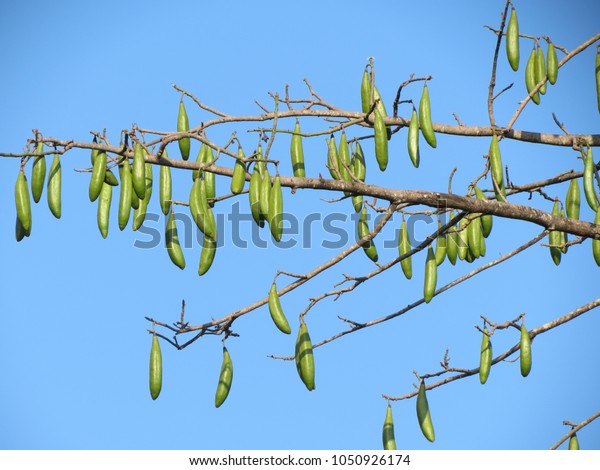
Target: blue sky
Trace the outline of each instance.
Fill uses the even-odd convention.
[[[235,322],[237,337],[226,340],[235,369],[232,391],[221,409],[213,406],[221,359],[221,338],[207,336],[181,352],[163,343],[164,376],[161,397],[153,402],[148,393],[148,357],[151,340],[145,315],[169,323],[179,320],[181,299],[187,300],[187,321],[195,325],[221,317],[265,296],[277,270],[304,273],[334,256],[337,251],[320,245],[332,235],[313,225],[311,247],[236,248],[226,235],[208,275],[197,277],[198,242],[183,250],[189,266],[182,272],[171,263],[162,245],[145,250],[135,247],[146,235],[118,230],[114,208],[108,240],[102,240],[96,225],[96,205],[88,202],[88,175],[72,171],[89,165],[89,152],[73,151],[63,157],[63,217],[55,221],[43,200],[33,208],[33,235],[19,244],[14,239],[14,187],[18,161],[0,160],[0,210],[6,222],[0,230],[3,259],[0,265],[0,365],[3,375],[0,397],[0,449],[379,449],[386,404],[380,394],[400,396],[412,391],[413,373],[435,373],[447,347],[454,367],[471,368],[478,364],[480,314],[500,323],[524,313],[530,330],[598,297],[590,240],[572,247],[555,268],[546,247],[538,245],[395,320],[347,336],[315,350],[316,390],[309,393],[300,382],[293,363],[269,359],[267,355],[292,355],[299,314],[310,299],[330,289],[346,275],[362,276],[374,267],[360,250],[331,270],[281,299],[294,333],[288,337],[275,330],[265,306]],[[488,125],[486,101],[495,37],[484,25],[498,26],[504,2],[376,2],[367,8],[363,2],[182,2],[170,7],[163,2],[4,2],[0,7],[0,110],[0,151],[21,152],[34,127],[52,137],[90,141],[89,130],[104,130],[114,143],[133,122],[146,129],[175,130],[179,94],[170,87],[175,82],[215,108],[240,116],[261,113],[254,100],[271,107],[268,91],[306,98],[305,76],[324,99],[344,109],[360,110],[359,82],[368,57],[375,57],[377,85],[390,111],[396,88],[411,75],[434,77],[429,84],[434,122],[454,124],[453,112],[467,125]],[[493,366],[487,385],[481,386],[476,376],[435,389],[428,395],[437,438],[431,445],[418,430],[414,399],[392,403],[399,449],[546,449],[568,430],[561,421],[579,422],[598,411],[599,380],[593,369],[600,351],[598,311],[593,311],[534,340],[532,373],[523,380],[515,362]],[[461,195],[483,168],[489,140],[440,135],[435,151],[422,142],[420,169],[413,169],[406,154],[405,129],[390,142],[390,164],[383,174],[376,168],[372,146],[367,146],[367,182],[399,188],[446,191],[449,172],[458,167],[452,186]],[[364,322],[393,312],[422,297],[423,252],[413,259],[413,280],[405,280],[399,265],[334,302],[322,301],[306,318],[314,343],[347,328],[337,315]],[[551,112],[573,133],[597,133],[600,122],[594,90],[593,47],[569,62],[537,107],[528,106],[515,128],[559,134]],[[550,36],[556,44],[572,49],[597,32],[600,4],[516,0],[522,33]],[[503,158],[517,184],[535,181],[583,166],[571,149],[503,141]],[[511,250],[538,234],[541,228],[496,217],[484,260],[439,267],[440,286]],[[523,72],[531,41],[522,40],[520,72],[512,72],[500,50],[497,91],[514,81],[514,87],[497,100],[496,119],[505,125],[525,94]],[[284,190],[285,207],[302,218],[311,213],[350,215],[350,203],[325,204],[332,194]],[[304,140],[308,176],[326,175],[324,138]],[[247,153],[256,147],[255,125],[210,129],[209,137],[224,144],[235,129]],[[397,216],[376,239],[382,262],[398,256],[392,242],[401,220]],[[579,433],[581,448],[600,448],[600,423],[595,422]],[[174,171],[174,199],[185,200],[190,189],[190,174]],[[289,175],[289,139],[282,135],[272,149]],[[497,353],[518,341],[517,331],[500,331],[492,340]],[[192,126],[209,117],[186,101]],[[565,199],[567,184],[547,188],[550,196]],[[418,101],[422,87],[414,84],[402,96]],[[323,129],[323,121],[301,121],[305,131]],[[552,203],[535,196],[530,203],[549,212]],[[415,237],[426,237],[433,225],[417,224]],[[229,180],[217,177],[217,193],[228,193]],[[347,218],[340,224],[353,238],[354,222]],[[583,201],[581,218],[591,221],[594,216]],[[149,209],[159,215],[156,187]],[[232,206],[224,204],[215,213],[227,214]],[[241,209],[248,209],[246,196],[238,198]],[[404,105],[399,114],[409,117],[410,106]],[[351,135],[367,135],[363,128]]]

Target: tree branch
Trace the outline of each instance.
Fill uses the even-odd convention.
[[[564,436],[552,446],[548,450],[555,450],[564,442],[581,429],[599,417],[600,417],[600,412],[597,412],[580,423],[576,425]],[[567,424],[566,422],[562,424]]]
[[[532,341],[536,336],[544,333],[558,326],[568,322],[593,309],[600,306],[600,298],[599,298],[574,310],[563,316],[529,331],[530,337]],[[468,377],[479,373],[479,367],[477,367],[457,374],[434,383],[429,384],[425,387],[428,390],[439,387],[448,383]],[[505,360],[515,352],[520,349],[520,344],[518,343],[492,360],[492,365]],[[405,400],[417,395],[418,391],[414,391],[405,395],[398,397],[394,397],[383,394],[383,398],[387,400],[394,401]]]
[[[500,257],[493,261],[479,267],[457,279],[436,290],[434,294],[434,297],[467,280],[482,272],[511,258],[532,246],[546,236],[546,232],[543,232],[514,250]],[[417,307],[425,302],[423,297],[396,312],[362,324],[353,323],[352,328],[341,332],[331,337],[314,344],[313,349],[333,341],[341,337],[354,332],[358,330],[376,325],[400,316]],[[289,360],[294,359],[294,356],[287,356],[281,357],[271,356],[278,359]],[[430,243],[436,236],[430,235],[428,243]],[[394,262],[401,260],[398,257]],[[427,243],[427,240],[421,244]]]

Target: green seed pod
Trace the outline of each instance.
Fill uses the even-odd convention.
[[[303,320],[300,325],[295,347],[295,354],[296,364],[301,380],[309,391],[315,390],[315,372],[313,351],[311,341],[306,324]]]
[[[172,262],[181,269],[185,269],[185,262],[183,253],[180,244],[177,231],[177,228],[174,216],[174,211],[171,210],[166,222],[165,233],[165,242],[168,254]]]
[[[350,167],[352,171],[355,178],[359,180],[364,182],[366,176],[366,172],[365,157],[359,142],[357,140],[356,145],[356,149],[352,156]],[[363,202],[363,198],[362,194],[352,195],[352,202],[356,213],[362,209]]]
[[[327,166],[331,176],[333,179],[337,180],[341,179],[340,165],[337,147],[335,141],[333,133],[327,143],[328,150],[327,155]]]
[[[189,205],[190,213],[200,231],[207,236],[216,239],[216,225],[214,221],[214,216],[207,202],[205,189],[203,180],[199,178],[195,180],[190,192]]]
[[[47,193],[48,205],[51,212],[56,218],[61,218],[61,198],[62,176],[61,164],[59,154],[54,154],[53,161],[49,172],[47,186]]]
[[[411,249],[407,227],[406,222],[407,221],[403,220],[401,226],[399,236],[399,242],[398,246],[399,256],[402,256],[410,251]],[[404,274],[407,279],[412,279],[412,256],[408,256],[400,261],[401,267]]]
[[[27,231],[25,231],[17,215],[16,219],[16,223],[15,230],[16,241],[19,242],[25,237],[29,237],[31,233],[31,230]]]
[[[417,398],[416,407],[418,420],[421,430],[423,434],[430,442],[434,442],[435,438],[435,435],[430,413],[428,402],[426,395],[426,388],[423,380],[420,385],[419,392]]]
[[[542,48],[538,46],[536,53],[537,54],[536,61],[535,76],[536,84],[547,78],[546,77],[546,67],[545,60]],[[542,95],[546,93],[547,84],[545,82],[541,87],[539,91]]]
[[[377,101],[376,109],[380,112],[381,116],[384,118],[388,116],[384,103],[376,86],[373,86],[373,101]],[[392,134],[390,126],[386,126],[387,135],[387,139],[390,140]]]
[[[204,220],[203,233],[209,238],[213,240],[217,240],[217,229],[214,214],[209,204],[207,197],[207,193],[206,184],[204,179],[200,179],[200,184],[198,192],[199,201],[199,207],[201,212],[204,216]]]
[[[189,131],[189,122],[187,113],[182,99],[179,104],[178,116],[177,121],[177,132],[185,132]],[[190,152],[190,138],[183,138],[178,140],[179,149],[182,156],[183,160],[188,160]]]
[[[145,196],[142,200],[141,198],[139,206],[134,212],[132,225],[132,229],[135,231],[139,229],[143,223],[145,219],[148,205],[150,201],[152,192],[153,178],[153,171],[152,164],[146,162],[144,165],[145,193]]]
[[[600,240],[592,239],[592,250],[594,259],[597,265],[600,266]],[[600,206],[599,206],[596,212],[594,223],[594,224],[599,225],[600,225]]]
[[[144,200],[146,188],[145,171],[145,166],[144,149],[140,143],[137,143],[134,150],[134,153],[132,169],[132,182],[133,188],[136,194],[140,200]]]
[[[546,78],[546,61],[544,57],[544,51],[538,45],[536,53],[537,55],[535,63],[535,78],[536,84],[540,82]],[[540,88],[540,93],[545,96],[546,93],[546,82]]]
[[[573,178],[570,182],[566,197],[566,209],[567,217],[574,219],[579,219],[580,207],[580,190],[578,180],[577,178]]]
[[[239,159],[236,159],[234,166],[233,175],[231,181],[231,191],[234,195],[243,192],[245,183],[246,173],[246,167],[243,161],[245,155],[243,151],[241,146],[239,146],[237,154]]]
[[[217,245],[217,241],[205,235],[203,239],[203,244],[201,253],[198,274],[201,276],[205,274],[209,270],[212,265],[216,252]]]
[[[23,169],[21,169],[18,174],[15,186],[15,200],[17,216],[25,232],[30,232],[32,224],[32,217],[30,199],[28,185]]]
[[[435,253],[436,263],[439,267],[442,263],[446,257],[447,247],[447,239],[445,234],[439,234],[436,238],[436,244]],[[438,229],[442,228],[442,223],[438,220]]]
[[[205,182],[207,199],[211,208],[214,204],[213,201],[216,195],[215,177],[214,173],[208,171],[204,171],[203,178]],[[208,144],[205,148],[203,160],[204,163],[210,163],[214,162],[214,155],[213,150]]]
[[[366,175],[366,168],[365,157],[361,145],[357,140],[356,145],[356,149],[353,155],[351,162],[351,168],[353,171],[355,178],[363,182],[365,181]]]
[[[269,206],[271,189],[272,185],[271,180],[269,173],[268,168],[265,166],[261,180],[260,187],[260,208],[261,216],[268,222],[270,222],[269,217]]]
[[[570,437],[568,445],[568,450],[580,450],[578,439],[576,434],[574,432]]]
[[[286,334],[291,334],[291,328],[281,306],[280,300],[277,291],[276,283],[273,282],[270,289],[269,294],[269,302],[268,300],[269,311],[272,319],[275,324],[280,331]]]
[[[563,254],[567,253],[567,251],[568,247],[566,246],[567,240],[567,236],[565,232],[560,230],[559,235],[560,250]],[[561,208],[559,212],[559,216],[564,218],[565,217],[565,213],[563,208]]]
[[[132,204],[132,195],[133,191],[130,166],[129,162],[126,158],[120,168],[121,177],[120,196],[118,214],[118,222],[120,230],[124,230],[129,220]],[[100,160],[99,155],[97,160]]]
[[[249,186],[249,199],[251,211],[254,220],[259,227],[264,227],[264,220],[261,215],[260,207],[260,203],[261,177],[259,167],[255,163]]]
[[[361,85],[361,108],[363,113],[367,113],[370,109],[371,101],[370,103],[371,87],[370,78],[366,68],[365,69],[362,76]]]
[[[454,225],[448,229],[447,236],[447,249],[446,251],[448,259],[452,265],[456,265],[456,259],[457,261],[458,251],[459,236]],[[452,211],[450,214],[450,219],[454,218],[454,214]]]
[[[393,419],[391,405],[388,403],[387,409],[382,432],[383,450],[395,450],[397,449],[395,440]]]
[[[280,242],[283,230],[283,198],[280,180],[280,176],[276,174],[269,196],[269,209],[268,220],[271,233],[275,241]]]
[[[33,163],[32,173],[31,184],[32,195],[35,203],[39,202],[42,194],[45,180],[46,172],[46,160],[45,156],[39,156],[34,158]],[[43,142],[38,142],[37,147],[37,153],[41,154],[44,150]]]
[[[427,304],[433,297],[436,289],[437,279],[437,265],[435,255],[433,249],[430,244],[428,247],[426,262],[425,266],[424,285],[424,299]]]
[[[497,136],[493,134],[488,154],[491,169],[494,180],[500,189],[500,194],[497,190],[494,185],[494,190],[496,194],[496,199],[501,202],[506,195],[503,174],[503,166]]]
[[[367,213],[366,206],[363,206],[360,217],[357,222],[357,230],[359,239],[361,239],[369,234],[369,230],[367,222]],[[363,249],[366,254],[373,262],[377,262],[378,258],[378,254],[376,248],[374,244],[373,238],[362,245]]]
[[[385,171],[388,161],[388,143],[386,126],[380,111],[376,107],[374,114],[374,126],[375,148],[376,159],[380,170]]]
[[[408,132],[408,139],[407,143],[409,155],[414,167],[418,169],[420,161],[419,142],[419,125],[417,113],[415,108],[413,108],[410,122]]]
[[[511,13],[506,32],[506,52],[509,63],[513,71],[517,71],[519,66],[519,40],[518,21],[516,11],[513,6]]]
[[[524,378],[530,373],[532,365],[531,352],[531,340],[528,332],[523,323],[521,326],[520,345],[520,364],[521,374]]]
[[[140,205],[140,200],[139,198],[133,189],[133,184],[132,187],[131,193],[130,195],[131,199],[130,204],[131,202],[131,208],[135,210],[138,210]]]
[[[465,217],[459,221],[459,225],[457,231],[457,246],[458,256],[461,261],[467,259],[469,253],[468,238],[468,231],[467,227],[468,219]]]
[[[537,56],[536,50],[537,49],[533,48],[528,59],[525,72],[525,80],[527,92],[530,93],[537,84],[536,78]],[[540,101],[539,92],[538,90],[531,98],[534,103],[539,105]]]
[[[107,167],[105,175],[104,183],[108,184],[112,186],[118,186],[119,184],[118,180],[114,173],[110,170]]]
[[[349,148],[345,132],[343,131],[340,139],[338,155],[338,160],[340,173],[342,180],[347,181],[351,181],[352,179],[348,169],[351,167],[351,161]],[[347,197],[350,193],[348,192],[343,192]]]
[[[600,111],[600,48],[597,47],[596,51],[595,62],[595,77],[596,85],[597,101],[599,113]]]
[[[206,144],[202,143],[199,150],[198,155],[197,153],[196,163],[200,164],[204,163],[205,154],[205,150]],[[192,169],[192,181],[194,182],[198,177],[203,175],[205,173],[201,170],[194,169],[193,171]]]
[[[110,207],[112,199],[112,186],[104,182],[102,188],[100,195],[98,199],[97,218],[97,224],[100,232],[103,238],[106,239],[108,234],[109,226],[109,221]]]
[[[426,82],[425,82],[419,106],[419,125],[424,138],[431,147],[436,148],[437,144],[432,122],[431,113],[430,100],[428,88]]]
[[[261,177],[262,177],[265,166],[263,153],[262,152],[262,146],[260,142],[258,143],[257,149],[255,153],[256,165],[258,168]]]
[[[561,236],[559,231],[554,230],[550,231],[548,236],[550,245],[555,245],[550,247],[550,253],[555,265],[559,266],[561,259],[561,249],[557,246],[561,244]],[[552,215],[558,216],[560,214],[559,209],[559,202],[555,200],[552,211]]]
[[[160,165],[159,184],[159,201],[163,214],[166,215],[169,213],[171,203],[172,193],[172,184],[171,171],[169,166],[165,165]],[[165,158],[168,158],[167,152],[165,147],[163,154]]]
[[[484,249],[482,245],[483,237],[480,218],[477,217],[470,220],[467,230],[468,243],[469,249],[474,258],[478,258],[482,256]]]
[[[598,206],[598,199],[595,188],[594,183],[595,164],[594,163],[592,153],[592,148],[588,146],[587,154],[584,161],[584,171],[583,178],[584,194],[587,202],[591,209],[595,212]]]
[[[96,157],[93,168],[89,188],[89,197],[91,202],[95,201],[98,197],[102,189],[102,185],[104,181],[105,177],[106,170],[107,156],[104,151],[100,151]]]
[[[291,140],[291,145],[290,150],[293,173],[295,177],[305,177],[304,156],[303,152],[302,139],[300,127],[298,119],[296,121],[294,131]]]
[[[481,348],[480,353],[480,371],[479,369],[480,383],[485,384],[488,378],[490,372],[492,360],[492,345],[487,328],[484,327],[482,338]]]
[[[229,353],[226,347],[223,347],[223,359],[217,388],[215,396],[215,407],[220,407],[226,399],[229,393],[231,387],[233,376],[233,364]]]
[[[383,117],[387,117],[387,112],[384,103],[376,86],[373,86],[373,92],[371,95],[371,78],[365,67],[362,78],[361,85],[361,108],[363,113],[367,113],[370,109],[373,102],[377,101],[376,108],[379,110]],[[391,136],[391,128],[387,127],[388,141]]]
[[[556,51],[553,43],[550,42],[548,45],[547,56],[547,73],[548,81],[553,85],[556,83],[558,71],[558,61]]]
[[[162,356],[159,342],[156,334],[153,334],[150,356],[149,377],[149,386],[152,399],[156,400],[161,392],[162,384]]]
[[[92,166],[94,166],[96,157],[98,154],[99,150],[97,149],[92,149],[90,155],[90,161]],[[94,136],[93,140],[93,144],[97,144],[98,142],[96,136]]]

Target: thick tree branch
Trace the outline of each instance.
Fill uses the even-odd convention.
[[[357,181],[346,181],[321,178],[305,178],[280,176],[281,185],[285,187],[329,190],[334,191],[347,192],[375,197],[397,204],[405,203],[410,204],[418,204],[437,209],[455,209],[472,213],[482,213],[531,222],[548,229],[561,231],[588,238],[600,239],[600,227],[588,222],[556,216],[535,208],[518,204],[506,203],[490,200],[484,200],[453,194],[420,190],[406,190],[387,188],[368,184]],[[171,164],[178,167],[192,169],[203,168],[215,173],[232,177],[233,170],[229,168],[219,167],[215,165],[208,166],[188,161],[184,161],[148,156],[147,161],[160,164]]]

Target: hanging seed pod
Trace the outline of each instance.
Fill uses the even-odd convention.
[[[480,353],[480,366],[479,375],[481,384],[485,384],[488,378],[490,372],[492,360],[492,345],[487,328],[484,327],[482,338],[481,348]]]
[[[409,156],[411,160],[414,167],[418,169],[420,161],[419,142],[419,125],[417,113],[415,108],[413,106],[412,114],[409,126],[408,133],[408,139],[407,143]]]
[[[220,407],[226,399],[229,393],[231,387],[233,376],[233,364],[229,353],[226,347],[223,347],[223,357],[222,364],[215,396],[215,407]]]
[[[433,249],[430,244],[428,247],[426,262],[425,266],[424,285],[424,299],[426,303],[429,303],[434,295],[436,289],[437,279],[437,265],[435,255]]]
[[[517,14],[515,9],[513,6],[511,13],[506,32],[506,52],[509,63],[513,71],[517,71],[519,66],[519,34]]]
[[[419,107],[419,123],[422,134],[429,145],[435,149],[437,145],[436,138],[433,128],[431,114],[430,98],[428,88],[425,81]]]
[[[387,409],[382,432],[383,450],[396,450],[396,445],[394,431],[394,426],[391,405],[388,403]]]
[[[294,131],[291,141],[291,146],[290,150],[293,173],[295,177],[305,177],[305,173],[304,158],[300,126],[298,120],[296,120]]]
[[[280,300],[277,291],[276,283],[273,282],[270,289],[269,294],[269,302],[268,300],[269,311],[272,319],[275,324],[280,331],[286,334],[291,334],[291,328],[281,306]]]
[[[532,365],[531,352],[531,340],[528,332],[524,324],[521,325],[520,344],[520,366],[521,374],[524,378],[530,373]]]
[[[32,224],[32,219],[31,206],[28,185],[23,169],[21,168],[18,174],[15,186],[15,200],[17,215],[24,232],[30,232]]]
[[[177,132],[185,132],[189,131],[189,122],[187,113],[182,98],[179,104],[178,116],[177,121]],[[190,138],[183,138],[178,140],[179,149],[182,156],[183,160],[188,160],[190,152]]]
[[[426,395],[426,388],[424,382],[421,381],[417,398],[416,407],[419,425],[423,434],[430,442],[434,442],[435,438],[435,434],[431,418],[428,402]]]
[[[38,156],[34,158],[33,163],[31,183],[32,195],[35,203],[39,202],[42,194],[45,180],[46,172],[46,156]],[[38,142],[37,147],[37,153],[41,154],[44,150],[44,146],[43,142]]]
[[[245,164],[242,159],[244,159],[245,155],[243,151],[241,146],[239,145],[237,155],[238,153],[238,159],[236,159],[234,166],[233,175],[231,181],[231,185],[230,189],[233,194],[238,194],[242,192],[244,188],[246,175],[246,168]]]
[[[295,354],[296,364],[301,380],[309,391],[315,390],[315,371],[312,345],[306,324],[302,320],[299,330],[295,348]]]
[[[165,239],[167,251],[172,262],[181,269],[185,269],[185,262],[183,252],[180,245],[173,211],[172,209],[167,219],[165,234]]]
[[[409,252],[411,248],[407,228],[405,219],[403,220],[401,226],[399,236],[399,245],[398,243],[399,256],[402,256]],[[411,279],[412,275],[412,256],[408,256],[400,261],[401,267],[404,274],[407,279]]]
[[[162,386],[162,356],[159,342],[156,334],[153,334],[150,356],[149,371],[149,386],[152,399],[156,400],[161,392]]]
[[[49,208],[54,217],[59,218],[61,217],[61,201],[62,179],[62,173],[59,153],[54,155],[53,161],[49,172],[47,186],[47,196]]]
[[[550,42],[548,45],[547,56],[547,73],[548,81],[553,85],[556,83],[558,71],[558,61],[556,51],[553,43]]]

